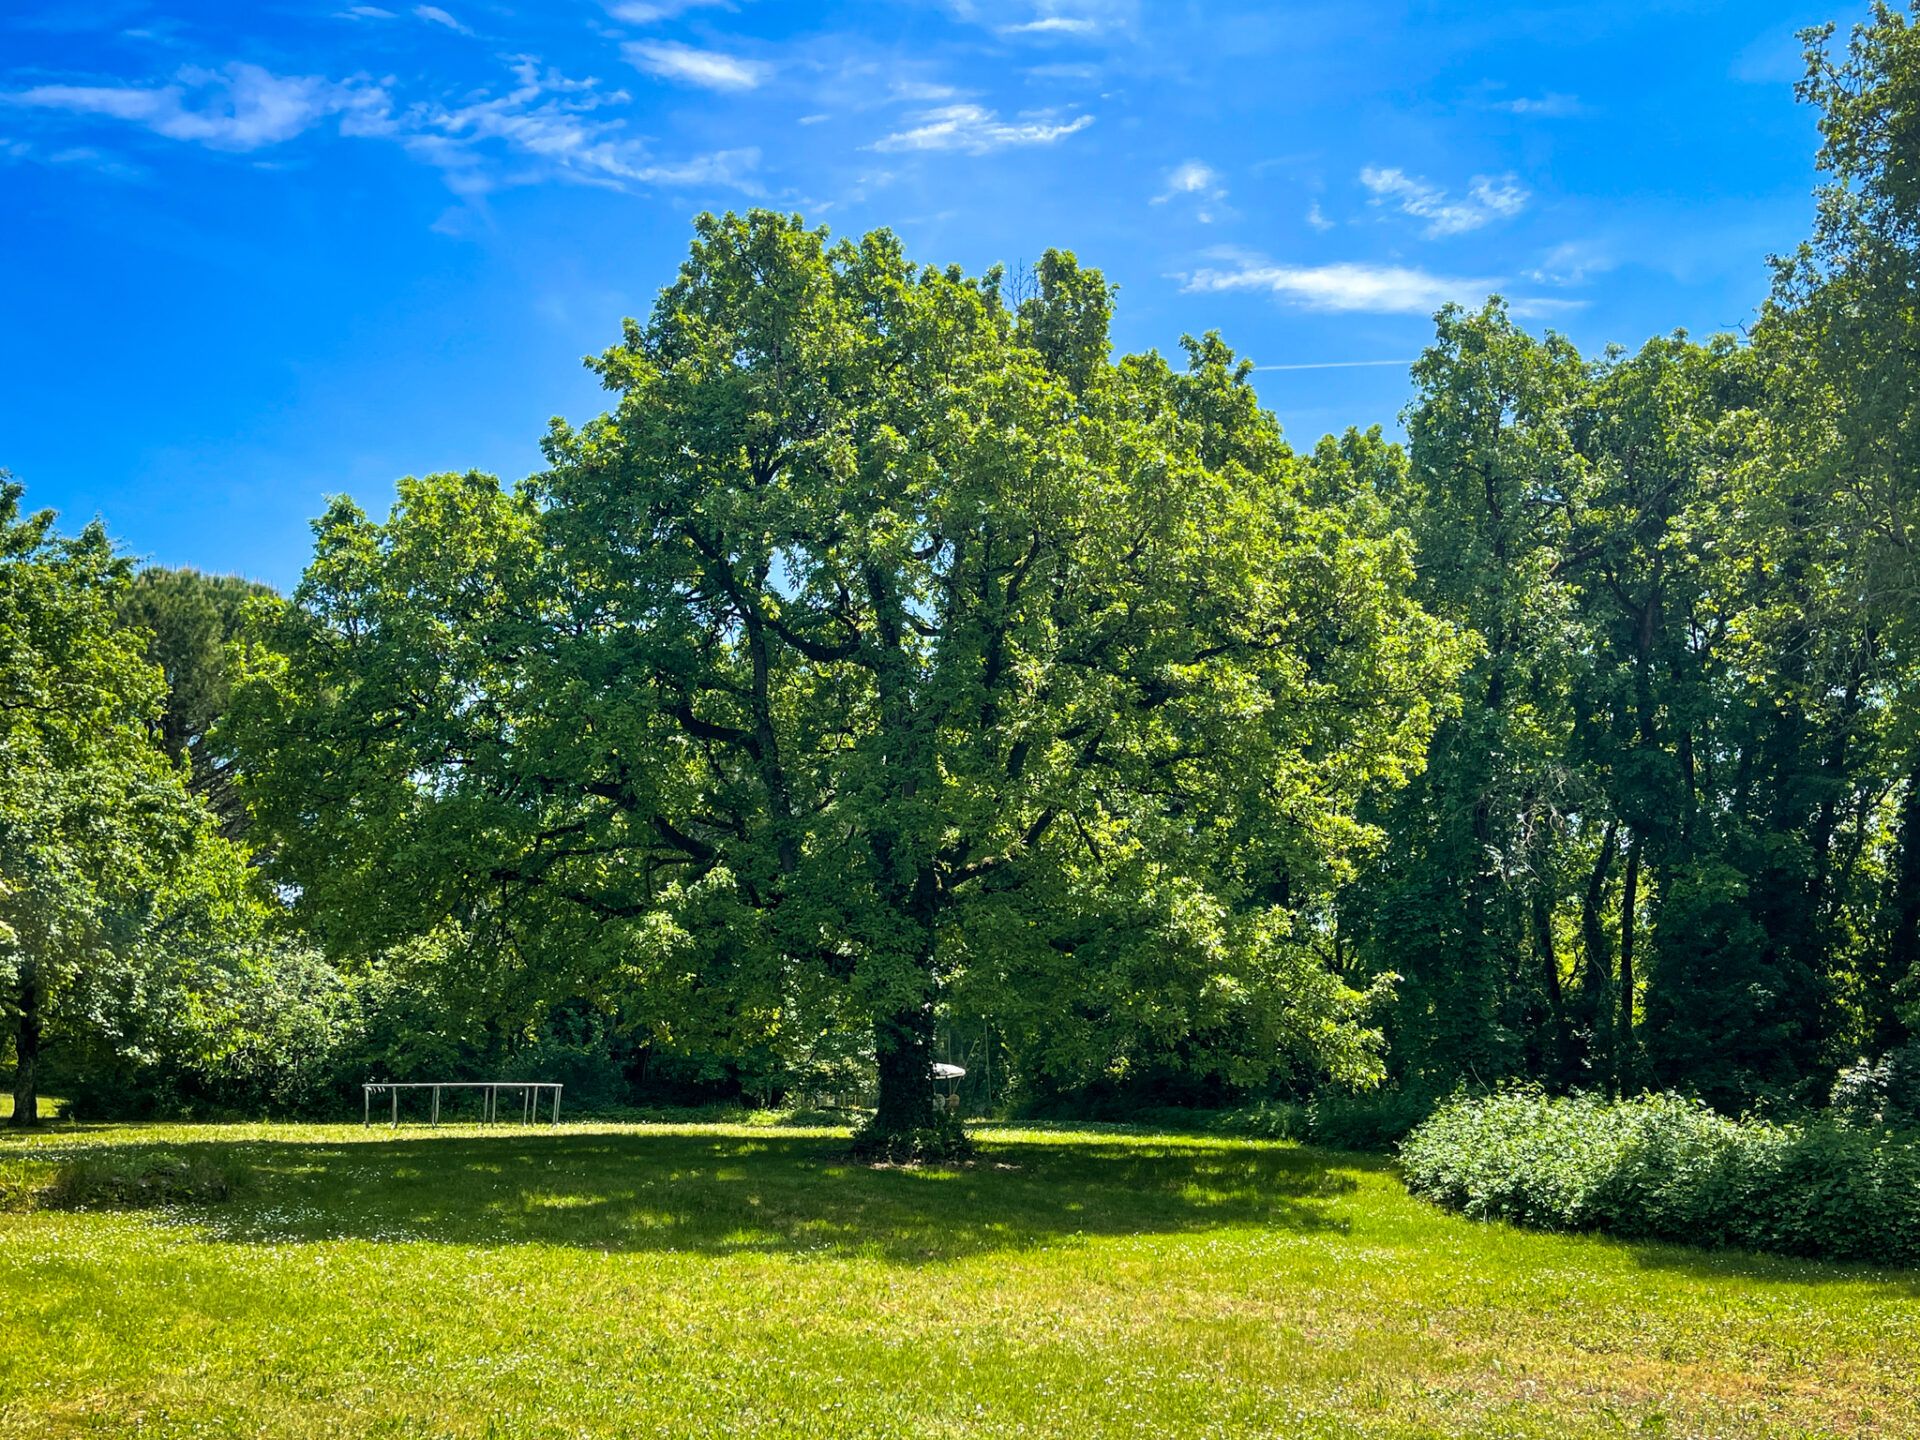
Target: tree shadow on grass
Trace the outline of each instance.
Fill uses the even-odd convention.
[[[507,1134],[404,1135],[378,1143],[196,1140],[152,1147],[178,1155],[218,1148],[243,1161],[255,1178],[250,1194],[197,1214],[221,1240],[280,1244],[339,1239],[414,1240],[485,1247],[533,1243],[617,1252],[670,1251],[728,1254],[870,1255],[903,1264],[937,1263],[986,1253],[1040,1248],[1081,1236],[1174,1234],[1247,1224],[1316,1233],[1346,1230],[1329,1205],[1354,1189],[1357,1165],[1313,1151],[1269,1146],[1203,1146],[1152,1140],[1077,1144],[1064,1137],[988,1141],[973,1165],[949,1169],[873,1169],[848,1161],[842,1135],[520,1131]]]
[[[1862,1259],[1832,1259],[1759,1251],[1718,1244],[1704,1237],[1698,1242],[1653,1239],[1598,1230],[1560,1231],[1507,1221],[1471,1219],[1430,1201],[1422,1201],[1434,1214],[1475,1226],[1488,1225],[1552,1239],[1589,1242],[1628,1256],[1639,1269],[1722,1285],[1780,1290],[1848,1285],[1872,1287],[1920,1299],[1920,1269]]]
[[[1715,1245],[1690,1245],[1678,1242],[1621,1239],[1641,1269],[1679,1274],[1688,1278],[1726,1284],[1758,1285],[1771,1289],[1859,1285],[1892,1289],[1907,1296],[1920,1298],[1920,1270],[1858,1259],[1836,1260],[1755,1251]]]

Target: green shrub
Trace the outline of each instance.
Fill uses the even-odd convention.
[[[1260,1138],[1293,1140],[1334,1149],[1388,1152],[1433,1110],[1431,1099],[1396,1089],[1357,1095],[1328,1092],[1308,1102],[1269,1100],[1231,1110],[1190,1113],[1189,1126],[1214,1132]],[[1150,1112],[1138,1118],[1159,1120],[1162,1112]],[[1164,1121],[1172,1128],[1172,1117],[1182,1112],[1171,1112]]]
[[[1315,1098],[1308,1110],[1309,1137],[1314,1144],[1336,1149],[1389,1152],[1434,1111],[1435,1100],[1426,1094],[1393,1089],[1355,1095],[1330,1092]]]
[[[1310,1140],[1310,1105],[1295,1101],[1265,1100],[1233,1109],[1186,1113],[1198,1120],[1198,1127],[1210,1132],[1266,1139],[1291,1140],[1305,1142]],[[1141,1117],[1144,1123],[1160,1124],[1170,1129],[1181,1128],[1176,1119],[1182,1112],[1151,1112]],[[1194,1128],[1194,1120],[1190,1119],[1187,1128]]]
[[[1594,1097],[1551,1098],[1533,1090],[1516,1090],[1481,1099],[1455,1099],[1414,1130],[1399,1149],[1408,1189],[1476,1218],[1498,1218],[1541,1229],[1599,1231],[1627,1237],[1906,1265],[1920,1263],[1920,1137],[1819,1119],[1802,1125],[1726,1119],[1694,1101],[1657,1094],[1617,1103]]]

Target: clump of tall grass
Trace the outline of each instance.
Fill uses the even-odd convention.
[[[184,1152],[130,1148],[98,1151],[68,1160],[26,1156],[0,1165],[0,1209],[134,1209],[222,1203],[251,1188],[252,1172],[238,1156],[226,1149]]]

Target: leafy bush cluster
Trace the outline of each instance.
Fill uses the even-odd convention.
[[[1649,1095],[1616,1103],[1596,1097],[1555,1098],[1524,1088],[1484,1098],[1451,1100],[1410,1134],[1399,1151],[1409,1189],[1475,1218],[1502,1219],[1538,1229],[1604,1231],[1618,1236],[1907,1265],[1920,1262],[1920,1136],[1823,1117],[1800,1124],[1728,1119],[1677,1095]]]

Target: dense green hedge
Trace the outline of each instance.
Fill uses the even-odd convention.
[[[1824,1118],[1798,1124],[1727,1119],[1692,1101],[1665,1094],[1618,1102],[1589,1097],[1553,1098],[1529,1089],[1449,1102],[1409,1135],[1399,1152],[1409,1189],[1476,1218],[1496,1218],[1543,1229],[1604,1231],[1613,1235],[1903,1265],[1920,1264],[1920,1136]]]

